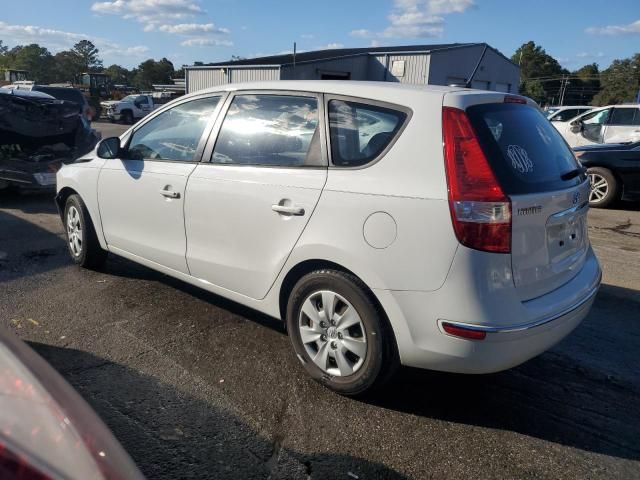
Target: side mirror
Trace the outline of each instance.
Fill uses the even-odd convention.
[[[118,137],[111,137],[101,141],[98,145],[97,152],[98,157],[104,159],[113,159],[118,158],[121,149],[120,140]]]
[[[578,133],[582,131],[583,124],[582,123],[580,120],[575,120],[577,121],[572,122],[570,126],[570,131],[573,133]]]

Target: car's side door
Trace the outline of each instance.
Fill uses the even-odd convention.
[[[640,109],[635,106],[626,107],[622,106],[620,107],[614,107],[611,115],[608,121],[605,134],[605,143],[618,143],[632,140],[636,136],[640,136]]]
[[[186,243],[183,211],[187,179],[202,157],[202,152],[221,102],[221,95],[209,95],[183,101],[163,110],[134,128],[133,132],[125,139],[120,158],[106,161],[100,173],[98,181],[98,198],[103,231],[110,250],[120,253],[133,255],[183,273],[189,273],[185,259]]]
[[[326,141],[324,134],[321,95],[302,92],[236,92],[228,98],[226,114],[221,114],[205,152],[205,158],[210,158],[210,163],[200,163],[189,179],[185,207],[185,223],[188,242],[187,259],[191,275],[205,282],[256,299],[265,297],[311,217],[327,178]]]
[[[604,138],[606,125],[611,113],[611,108],[589,113],[582,117],[581,120],[582,124],[580,132],[576,134],[576,142],[574,146],[584,145],[604,142]]]

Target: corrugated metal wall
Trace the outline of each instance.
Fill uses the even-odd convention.
[[[368,55],[357,56],[316,61],[297,64],[295,70],[295,76],[294,78],[292,65],[286,65],[282,67],[282,80],[314,80],[321,79],[322,73],[350,73],[350,80],[368,80]]]
[[[191,93],[200,90],[230,83],[257,81],[276,80],[280,80],[280,70],[278,66],[273,67],[241,68],[199,68],[187,69],[186,78],[186,92]]]
[[[255,69],[251,68],[238,69],[234,68],[229,68],[229,83],[247,82],[256,81],[261,81],[280,80],[280,68],[276,66],[272,68],[259,68]]]
[[[429,84],[436,85],[449,85],[453,83],[462,83],[471,75],[482,55],[484,45],[474,45],[465,48],[451,49],[432,53],[430,62],[429,75]],[[518,92],[520,71],[518,66],[489,48],[481,62],[472,83],[473,88],[512,92]]]
[[[430,55],[426,53],[398,55],[393,54],[385,55],[371,55],[369,61],[369,79],[377,81],[386,81],[411,84],[427,84],[429,73],[429,65]],[[393,72],[394,61],[404,62],[404,71],[402,75],[394,75]]]
[[[187,93],[232,82],[241,82],[275,80],[312,80],[321,79],[323,73],[336,75],[348,73],[351,80],[361,80],[384,81],[423,85],[448,85],[452,83],[463,83],[474,69],[482,53],[483,45],[474,45],[469,47],[450,49],[428,53],[415,53],[363,54],[355,56],[300,63],[296,64],[295,73],[292,65],[272,66],[199,68],[195,67],[187,70],[186,81]],[[474,87],[479,88],[513,92],[517,91],[519,78],[519,68],[508,60],[489,48],[474,78]]]

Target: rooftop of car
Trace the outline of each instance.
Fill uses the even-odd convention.
[[[321,93],[350,96],[390,102],[391,103],[406,104],[411,100],[426,95],[432,95],[443,96],[444,94],[456,92],[469,95],[482,94],[506,95],[504,93],[467,89],[462,87],[427,85],[414,85],[386,82],[357,81],[345,80],[277,80],[275,81],[268,81],[227,84],[193,92],[192,95],[206,93],[225,92],[243,90],[278,91],[293,91]]]

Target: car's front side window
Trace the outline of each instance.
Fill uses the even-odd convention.
[[[321,156],[318,102],[315,97],[263,94],[257,95],[248,94],[235,96],[227,112],[216,142],[212,158],[213,163],[224,164],[295,167],[300,166],[320,166],[324,163]]]
[[[196,161],[195,155],[201,138],[207,124],[219,103],[220,96],[202,98],[182,103],[160,114],[134,131],[133,135],[129,144],[127,157],[131,159],[140,159],[179,161]]]
[[[329,105],[329,120],[331,144],[332,163],[337,166],[352,167],[365,165],[375,159],[393,141],[408,115],[404,112],[393,109],[355,102],[339,100],[330,100]]]

